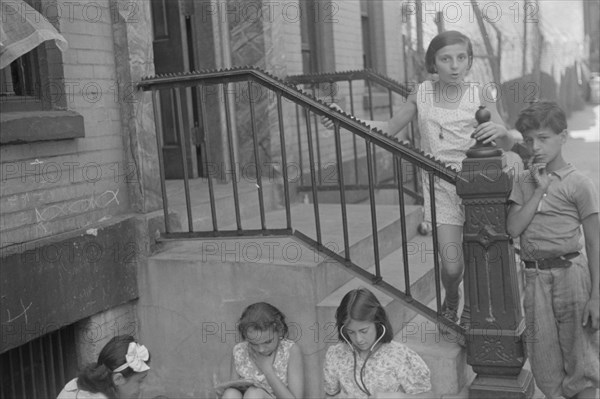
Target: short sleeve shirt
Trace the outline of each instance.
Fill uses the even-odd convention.
[[[550,173],[551,182],[546,194],[540,201],[532,221],[520,236],[521,252],[522,260],[532,260],[555,257],[582,250],[580,225],[584,219],[593,214],[598,214],[598,194],[590,178],[575,169],[576,168],[569,164],[558,170]],[[509,200],[522,206],[532,197],[536,186],[530,170],[517,174],[513,180],[513,187]]]
[[[417,394],[431,390],[430,375],[429,369],[419,355],[407,347],[395,341],[391,342],[382,345],[368,360],[364,370],[363,381],[371,394],[378,392],[402,392],[412,394]],[[358,398],[367,398],[366,394],[360,390],[355,381],[353,374],[356,373],[356,379],[360,382],[360,371],[364,363],[357,354],[355,367],[352,349],[345,343],[338,343],[328,348],[326,355],[324,370],[324,380],[325,392],[332,396],[341,393],[347,397]]]
[[[58,395],[57,399],[108,399],[104,394],[100,393],[92,393],[79,389],[77,385],[77,377],[68,382],[61,392]]]

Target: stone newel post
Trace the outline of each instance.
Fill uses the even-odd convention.
[[[532,398],[534,387],[531,372],[522,369],[526,359],[525,345],[523,341],[525,325],[521,309],[514,249],[510,238],[506,231],[507,201],[511,188],[511,178],[506,167],[506,158],[501,149],[479,145],[469,150],[462,166],[461,178],[457,184],[457,193],[462,198],[465,209],[465,220],[463,242],[465,265],[465,288],[469,291],[471,312],[471,326],[467,334],[467,361],[477,375],[468,392],[471,398]]]

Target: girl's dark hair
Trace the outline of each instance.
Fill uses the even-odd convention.
[[[552,130],[555,134],[559,134],[567,128],[566,116],[563,110],[559,107],[557,103],[548,101],[541,101],[533,103],[521,111],[515,124],[515,128],[522,134],[528,131],[548,128]]]
[[[365,288],[359,288],[350,291],[345,295],[336,311],[336,324],[339,339],[343,340],[342,334],[344,334],[342,327],[347,324],[352,320],[375,323],[377,330],[377,336],[379,337],[383,330],[382,326],[385,326],[385,333],[380,342],[385,343],[391,342],[393,338],[393,330],[384,308],[374,294],[369,290]]]
[[[238,330],[240,333],[243,340],[247,340],[247,333],[248,329],[252,329],[260,331],[264,331],[273,328],[276,330],[281,337],[288,337],[288,327],[285,321],[285,315],[278,309],[269,303],[263,302],[259,302],[248,306],[243,312],[238,323]]]
[[[135,342],[135,338],[130,335],[114,336],[102,349],[98,357],[97,362],[89,365],[80,372],[77,382],[78,388],[93,393],[102,393],[110,398],[116,398],[116,388],[113,382],[112,375],[114,370],[123,365],[126,361],[126,356],[130,342]],[[131,377],[135,373],[129,366],[123,370],[118,372],[125,378]]]
[[[457,31],[445,31],[434,37],[430,43],[426,52],[425,58],[426,70],[430,73],[436,73],[435,62],[435,58],[437,51],[446,46],[457,44],[465,44],[467,47],[467,52],[469,60],[469,69],[471,68],[473,60],[473,49],[471,41],[467,36]]]

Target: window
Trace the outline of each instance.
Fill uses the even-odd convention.
[[[1,91],[3,96],[24,96],[39,97],[39,75],[38,52],[34,50],[12,62],[7,68],[2,70],[2,79],[1,83],[2,87]]]
[[[0,144],[12,144],[24,142],[73,138],[84,136],[83,118],[74,112],[67,110],[66,96],[57,94],[64,91],[64,77],[62,52],[58,49],[66,49],[65,40],[46,19],[40,18],[36,10],[55,9],[54,0],[27,0],[26,3],[16,2],[2,2],[2,26],[5,34],[3,38],[6,47],[3,55],[9,62],[16,56],[21,55],[0,71]],[[55,39],[43,41],[40,45],[39,36]],[[16,43],[25,43],[24,47],[16,45],[11,48],[11,42]],[[43,31],[43,35],[35,35],[35,31]]]

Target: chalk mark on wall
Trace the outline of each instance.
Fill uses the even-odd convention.
[[[27,307],[24,306],[22,299],[20,299],[20,303],[23,310],[21,313],[13,318],[11,318],[11,314],[9,309],[6,309],[8,316],[8,318],[7,323],[11,323],[21,317],[25,317],[25,324],[29,323],[28,322],[27,312],[30,307],[32,306],[32,302],[31,301]]]
[[[93,195],[88,198],[79,199],[73,202],[53,205],[47,207],[41,210],[36,207],[35,209],[37,228],[42,230],[42,233],[48,233],[48,228],[43,224],[61,216],[67,216],[75,214],[79,214],[96,209],[102,209],[107,207],[114,202],[117,206],[120,203],[118,198],[119,188],[116,191],[108,190],[96,197]]]

